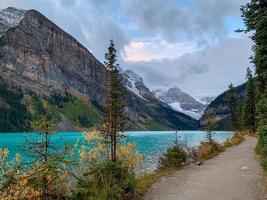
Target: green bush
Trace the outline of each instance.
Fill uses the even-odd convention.
[[[263,157],[267,157],[267,125],[259,127],[259,136],[258,143],[256,148],[259,153],[262,154]]]
[[[267,158],[261,160],[261,164],[263,168],[264,171],[267,171]]]
[[[159,164],[158,168],[160,169],[169,168],[178,168],[182,166],[186,163],[187,159],[187,154],[183,147],[181,145],[177,144],[172,147],[168,148],[166,152],[159,160]]]
[[[71,199],[78,200],[85,200],[83,199],[90,200],[131,200],[136,199],[136,180],[134,172],[129,171],[126,166],[125,166],[120,162],[115,162],[108,161],[101,163],[91,167],[87,173],[85,173],[83,178],[78,183],[76,189],[73,193],[73,198]]]

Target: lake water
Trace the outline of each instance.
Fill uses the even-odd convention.
[[[158,159],[165,151],[168,147],[172,146],[175,140],[176,136],[175,131],[138,131],[134,132],[126,132],[126,143],[136,143],[138,152],[143,154],[144,159],[142,163],[141,169],[145,171],[152,171],[156,169],[158,163]],[[8,148],[10,152],[10,158],[14,158],[15,153],[20,153],[24,156],[21,149],[25,143],[25,138],[33,137],[34,138],[36,134],[34,133],[2,133],[0,136],[0,148]],[[184,143],[191,147],[199,145],[201,141],[206,140],[206,133],[202,131],[178,131],[178,139]],[[59,133],[51,137],[53,141],[60,141],[58,145],[65,143],[70,145],[74,145],[77,141],[83,139],[83,134],[80,132],[70,132],[66,133]],[[234,132],[229,132],[219,131],[214,134],[214,139],[219,142],[222,142],[229,138],[233,136]]]

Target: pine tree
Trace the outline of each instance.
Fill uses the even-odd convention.
[[[257,124],[260,136],[258,143],[258,145],[261,150],[263,155],[267,157],[267,118],[266,114],[267,92],[267,40],[267,0],[252,0],[244,6],[241,7],[242,16],[246,26],[246,29],[240,31],[248,32],[252,32],[252,39],[254,43],[253,47],[254,55],[252,58],[252,62],[255,66],[256,70],[256,76],[255,74],[257,92],[256,99],[256,112]]]
[[[109,43],[108,51],[105,55],[105,65],[107,69],[106,97],[106,110],[103,128],[102,132],[108,140],[110,147],[110,151],[111,159],[114,163],[116,160],[117,142],[121,137],[120,133],[124,131],[125,122],[126,118],[124,114],[124,110],[125,106],[124,102],[125,90],[122,84],[121,80],[121,76],[119,72],[117,61],[117,52],[113,40],[110,40],[110,45]]]
[[[214,142],[213,137],[213,136],[215,133],[214,131],[216,127],[216,123],[214,119],[214,118],[211,113],[208,113],[208,115],[207,120],[205,125],[206,137],[207,138],[209,143],[210,143]]]
[[[252,72],[250,68],[247,68],[247,76],[246,74],[247,79],[246,94],[244,106],[244,124],[245,128],[251,132],[255,132],[256,128],[256,122],[255,118],[256,112],[256,93],[255,82],[253,77]]]
[[[238,114],[238,102],[236,94],[235,89],[231,83],[227,92],[227,96],[226,100],[230,113],[230,127],[234,130],[240,130],[240,122],[239,120],[240,118]]]
[[[55,134],[54,129],[54,122],[49,111],[43,115],[41,115],[39,119],[32,124],[33,128],[39,135],[35,138],[31,137],[26,139],[24,150],[27,155],[32,158],[31,166],[30,183],[32,185],[37,186],[38,192],[40,192],[41,198],[45,200],[54,199],[58,199],[63,198],[67,196],[68,184],[68,176],[71,175],[76,178],[76,177],[71,171],[68,167],[69,167],[75,163],[74,161],[70,160],[68,155],[70,148],[67,146],[64,148],[58,146],[58,142],[52,142],[51,137]]]

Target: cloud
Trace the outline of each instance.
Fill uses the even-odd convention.
[[[228,84],[232,81],[235,85],[240,84],[244,81],[247,67],[251,66],[249,58],[252,52],[250,51],[252,43],[249,37],[243,36],[242,37],[225,39],[222,43],[202,50],[187,54],[175,59],[166,59],[158,61],[144,62],[132,62],[124,63],[127,67],[134,70],[143,76],[146,83],[152,88],[158,88],[170,86],[177,86],[191,93],[202,91],[216,91],[217,94],[226,89]]]
[[[219,91],[226,88],[229,82],[240,83],[244,80],[245,68],[250,65],[249,61],[251,41],[246,37],[237,38],[233,30],[242,25],[239,8],[249,0],[151,0],[147,1],[141,0],[0,0],[0,7],[14,6],[26,9],[35,9],[39,11],[76,38],[96,56],[102,62],[109,39],[113,38],[121,56],[119,60],[123,68],[132,68],[142,75],[150,87],[158,87],[176,85],[188,91],[202,89]]]
[[[143,31],[148,34],[152,34],[155,36],[161,36],[166,40],[172,41],[181,38],[182,40],[189,39],[194,39],[197,41],[207,42],[211,40],[215,40],[220,39],[227,35],[229,31],[227,28],[227,23],[225,19],[229,16],[232,16],[240,18],[240,6],[246,3],[248,1],[246,0],[189,0],[189,5],[185,4],[182,0],[178,1],[168,0],[152,0],[148,1],[138,0],[130,1],[122,6],[126,16],[130,21],[136,25],[136,29]]]
[[[196,50],[196,49],[195,45],[188,43],[179,42],[175,43],[170,43],[166,41],[159,38],[154,38],[150,39],[138,40],[130,42],[124,49],[123,56],[124,60],[129,61],[149,61],[154,60],[171,59],[182,56],[183,54],[190,53]]]

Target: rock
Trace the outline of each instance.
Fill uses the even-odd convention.
[[[105,86],[107,70],[104,65],[100,62],[81,44],[69,34],[64,31],[40,13],[35,10],[23,10],[15,8],[8,8],[0,11],[0,77],[9,85],[16,88],[20,88],[24,93],[35,94],[41,97],[47,98],[56,91],[63,94],[66,90],[79,99],[84,99],[97,103],[100,107],[105,107]],[[143,84],[143,80],[139,77],[134,77],[139,79],[134,83],[135,87],[140,91],[140,97],[128,89],[127,104],[127,112],[130,119],[129,123],[135,129],[145,129],[152,126],[148,123],[157,123],[168,129],[185,129],[190,130],[198,128],[198,122],[190,117],[175,111],[165,105],[155,98]],[[133,72],[128,75],[134,76]]]

